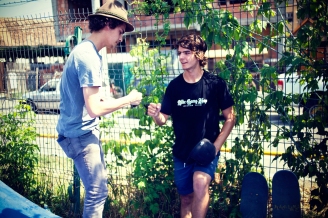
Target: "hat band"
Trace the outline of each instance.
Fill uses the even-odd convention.
[[[103,10],[98,10],[97,9],[96,14],[100,13],[114,16],[119,18],[127,22],[128,22],[126,18],[119,15],[118,14]]]

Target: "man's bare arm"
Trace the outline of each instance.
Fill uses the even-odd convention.
[[[142,98],[142,94],[136,90],[132,90],[128,95],[117,99],[111,98],[104,98],[99,89],[99,87],[84,87],[83,90],[84,98],[87,110],[89,114],[92,118],[98,117],[115,111],[126,106],[132,105],[136,105],[140,104]]]
[[[220,151],[221,148],[224,143],[230,134],[235,124],[236,120],[234,112],[233,107],[230,107],[222,111],[224,118],[225,116],[225,121],[222,128],[220,133],[216,140],[215,140],[214,144],[216,148],[216,152]]]
[[[161,104],[159,102],[158,104],[154,103],[150,103],[147,109],[147,114],[152,117],[155,123],[160,126],[164,125],[168,119],[169,116],[160,112],[161,108]]]

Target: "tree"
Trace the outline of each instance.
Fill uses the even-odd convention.
[[[173,0],[168,8],[166,2],[155,0],[147,3],[136,1],[136,13],[151,14],[159,21],[164,23],[164,31],[156,34],[158,41],[164,43],[170,31],[169,14],[174,5],[174,12],[184,11],[184,23],[187,28],[193,23],[197,23],[201,26],[200,33],[209,45],[220,45],[222,49],[229,49],[234,42],[234,53],[226,56],[224,60],[217,62],[216,66],[220,72],[219,76],[225,79],[228,83],[236,104],[235,109],[238,121],[236,125],[246,124],[247,128],[243,134],[235,138],[231,150],[233,157],[225,158],[225,166],[220,170],[226,174],[222,186],[213,186],[212,214],[228,214],[232,217],[237,217],[239,213],[240,186],[243,178],[248,172],[255,170],[265,173],[260,159],[264,156],[263,144],[268,141],[273,149],[286,139],[292,142],[286,149],[284,153],[276,156],[275,161],[282,160],[299,178],[308,177],[315,179],[317,186],[311,193],[311,208],[317,215],[325,212],[328,199],[328,177],[327,128],[327,115],[328,95],[327,90],[319,96],[322,107],[318,111],[318,116],[310,117],[306,114],[296,114],[292,103],[301,96],[293,94],[284,97],[281,92],[268,88],[272,82],[276,81],[280,67],[290,65],[292,69],[300,69],[300,82],[305,81],[309,82],[306,90],[313,92],[317,90],[317,82],[320,77],[327,85],[327,60],[319,60],[315,59],[318,48],[322,43],[327,43],[328,21],[327,3],[323,1],[305,0],[297,1],[298,10],[297,14],[299,20],[312,19],[312,26],[302,26],[298,32],[297,36],[290,36],[286,31],[287,19],[280,19],[274,24],[271,18],[277,16],[281,16],[278,6],[288,4],[288,1],[277,0],[273,2],[254,0],[249,0],[242,5],[243,10],[250,13],[257,12],[252,23],[247,26],[242,26],[229,10],[213,8],[213,1],[203,0]],[[136,187],[142,191],[142,196],[148,200],[144,206],[142,214],[146,216],[158,216],[158,205],[154,201],[158,199],[172,199],[163,194],[164,198],[154,195],[153,182],[164,177],[152,175],[140,181],[141,175],[145,175],[164,163],[169,165],[170,152],[169,147],[173,140],[172,131],[169,127],[153,128],[153,121],[144,115],[144,108],[140,106],[128,112],[140,118],[141,127],[136,129],[129,137],[135,136],[140,137],[144,134],[150,135],[151,139],[146,141],[143,147],[136,146],[130,149],[131,153],[139,155],[136,162],[135,175],[139,175],[137,179]],[[257,66],[261,76],[260,84],[263,88],[261,94],[251,85],[253,77],[245,65],[245,59],[250,59],[250,38],[255,40],[260,52],[266,49],[274,49],[278,43],[283,44],[285,49],[281,54],[281,58],[276,66]],[[151,98],[146,98],[144,104],[148,101],[159,102],[165,87],[160,88],[156,82],[158,77],[166,77],[166,69],[160,64],[163,58],[157,50],[148,51],[148,47],[140,40],[136,48],[132,50],[143,63],[155,60],[159,65],[146,74],[147,83],[152,81],[157,88]],[[276,135],[272,140],[271,125],[267,114],[270,107],[275,108],[280,116],[288,125],[278,126]],[[165,179],[159,183],[164,187],[161,193],[167,193],[172,182],[170,179]],[[172,174],[169,167],[163,167],[161,172],[166,178],[171,178]],[[134,69],[135,76],[140,76],[146,68],[141,65]],[[266,27],[270,27],[270,34],[257,39]],[[301,97],[307,102],[311,101],[311,95],[305,95]],[[268,94],[276,98],[263,98],[264,94]],[[146,207],[152,212],[147,213]],[[154,153],[158,147],[159,153]],[[138,47],[140,52],[135,52]],[[261,101],[255,100],[261,97]]]

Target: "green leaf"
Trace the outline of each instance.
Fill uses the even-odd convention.
[[[278,33],[280,34],[284,34],[285,25],[284,21],[279,21],[277,24],[278,28],[276,29],[278,29]]]
[[[192,22],[192,19],[190,13],[186,13],[185,17],[184,18],[184,25],[186,26],[187,30]]]

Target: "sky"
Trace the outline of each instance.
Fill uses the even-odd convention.
[[[0,17],[30,17],[34,18],[46,16],[53,16],[51,0],[0,0]]]

